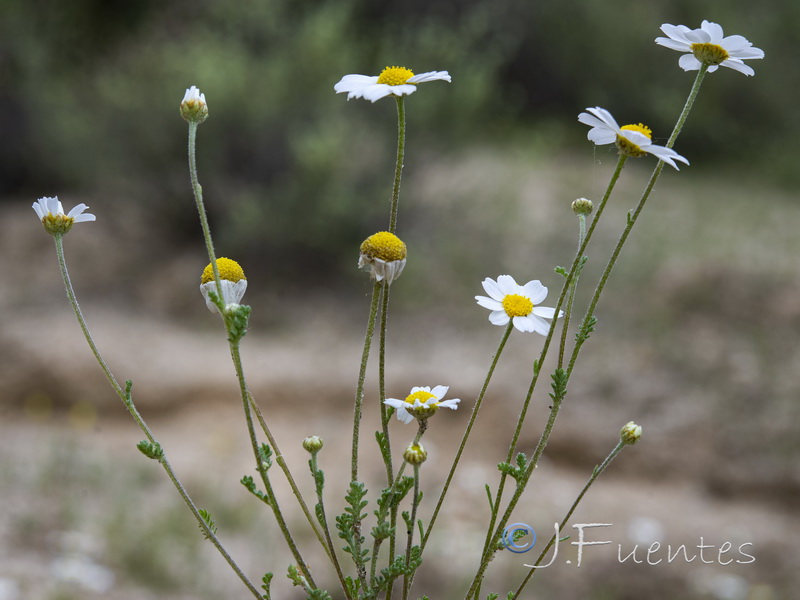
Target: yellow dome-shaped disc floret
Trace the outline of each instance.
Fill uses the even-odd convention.
[[[220,300],[224,308],[239,304],[247,288],[247,282],[242,267],[235,261],[223,257],[216,260],[220,278],[222,296]],[[214,313],[219,313],[219,307],[212,296],[216,296],[220,292],[217,288],[211,263],[209,263],[202,272],[200,290],[210,311]]]
[[[508,294],[503,299],[501,303],[504,310],[509,317],[522,317],[527,316],[532,312],[534,305],[530,299],[524,296],[516,294]]]
[[[246,279],[244,272],[240,265],[236,261],[223,257],[216,260],[219,273],[220,279],[235,282]],[[213,268],[210,262],[203,271],[201,278],[201,284],[205,284],[214,280]]]
[[[400,275],[406,263],[407,251],[405,243],[393,233],[382,231],[367,238],[361,245],[358,266],[370,271],[373,278],[378,281],[385,280],[388,285]]]
[[[382,231],[372,235],[362,242],[360,249],[361,253],[366,255],[371,258],[377,258],[387,262],[406,259],[407,253],[407,249],[405,243],[400,240],[396,235],[386,231]]]
[[[415,75],[411,70],[404,67],[394,66],[386,66],[380,74],[377,81],[378,84],[385,84],[394,86],[406,84],[409,79]]]

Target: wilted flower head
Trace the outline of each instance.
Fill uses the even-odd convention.
[[[441,400],[450,388],[446,386],[438,385],[433,388],[427,387],[412,387],[410,394],[403,400],[391,398],[385,400],[384,404],[395,407],[398,419],[408,424],[415,418],[424,420],[435,414],[440,407],[446,407],[456,411],[460,399]]]
[[[180,106],[180,111],[183,118],[189,122],[202,123],[208,116],[208,109],[205,97],[196,86],[191,86],[186,92]]]
[[[33,203],[32,207],[37,214],[46,231],[52,235],[63,234],[67,233],[72,227],[74,223],[96,221],[95,215],[83,212],[88,208],[84,203],[79,204],[65,214],[62,204],[57,197],[43,197]]]
[[[639,158],[648,153],[653,155],[678,170],[675,160],[689,165],[689,161],[671,149],[651,143],[652,133],[649,127],[642,124],[631,124],[620,127],[608,111],[600,107],[586,108],[587,112],[580,113],[578,117],[579,122],[591,126],[586,137],[597,145],[615,143],[620,153],[629,157]]]
[[[511,275],[500,275],[496,281],[487,277],[482,283],[484,289],[489,296],[474,296],[479,305],[492,311],[488,317],[492,324],[501,326],[506,325],[513,319],[513,326],[521,332],[536,332],[542,335],[547,335],[551,326],[545,319],[553,319],[556,309],[538,306],[547,296],[548,290],[539,280],[531,280],[523,286],[518,285]],[[561,311],[559,317],[563,315]]]
[[[708,72],[714,72],[720,66],[728,67],[749,76],[754,75],[754,70],[743,62],[744,60],[761,59],[765,56],[763,50],[754,47],[747,39],[740,35],[724,36],[722,26],[704,19],[699,29],[691,29],[683,25],[662,24],[661,29],[668,37],[659,37],[655,40],[657,44],[681,52],[687,52],[679,60],[679,65],[684,71],[699,70],[702,65],[708,65]]]
[[[382,231],[372,235],[361,243],[358,267],[369,271],[374,279],[378,281],[385,280],[388,285],[401,274],[406,264],[407,248],[404,242],[394,234],[386,231]]]
[[[242,267],[235,261],[223,257],[216,260],[220,276],[222,291],[222,301],[225,306],[239,304],[246,290],[247,282]],[[212,266],[210,262],[202,272],[200,290],[210,311],[214,313],[219,313],[217,306],[210,297],[209,292],[217,293]]]
[[[346,75],[333,87],[336,93],[348,92],[348,100],[352,98],[363,98],[372,102],[389,95],[400,96],[409,95],[415,91],[418,83],[436,80],[452,81],[448,71],[436,71],[423,73],[416,75],[410,70],[404,67],[388,66],[377,76],[370,76],[354,74]]]

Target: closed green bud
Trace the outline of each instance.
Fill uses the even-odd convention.
[[[638,425],[635,422],[631,421],[622,427],[620,434],[621,442],[627,445],[632,445],[638,442],[642,435],[642,427]]]

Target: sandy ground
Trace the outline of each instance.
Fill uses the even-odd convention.
[[[731,191],[720,232],[708,225],[706,244],[691,246],[692,226],[702,215],[681,188],[636,241],[649,249],[621,268],[620,278],[603,309],[603,326],[590,342],[543,461],[514,517],[546,538],[596,465],[615,445],[619,427],[632,418],[645,427],[643,442],[625,450],[587,495],[571,522],[613,524],[585,530],[586,540],[612,542],[585,548],[578,568],[575,530],[525,598],[775,600],[792,597],[800,579],[792,562],[800,553],[796,499],[800,484],[797,462],[798,417],[797,336],[800,331],[800,284],[789,246],[779,253],[762,249],[796,231],[797,211],[782,211],[786,223],[750,214]],[[38,230],[26,207],[2,209],[8,232],[0,241],[11,282],[0,289],[4,315],[0,332],[0,497],[0,600],[247,598],[240,584],[202,537],[163,473],[134,448],[142,436],[95,366],[65,301],[49,239]],[[134,379],[133,396],[190,492],[216,519],[223,540],[253,580],[274,569],[276,599],[301,597],[282,576],[290,559],[269,514],[237,482],[254,469],[224,335],[197,295],[192,255],[178,253],[152,266],[158,285],[125,284],[145,234],[113,222],[69,243],[72,274],[89,298],[82,306],[107,361],[120,379]],[[306,495],[314,494],[300,442],[307,434],[321,435],[327,442],[320,459],[327,476],[331,512],[339,511],[348,470],[352,405],[367,304],[366,292],[343,298],[318,290],[306,295],[283,295],[252,283],[247,298],[259,312],[242,346],[249,383]],[[458,411],[437,413],[424,440],[430,456],[423,469],[422,519],[428,518],[500,336],[472,301],[486,259],[462,239],[481,223],[494,228],[493,214],[470,212],[466,206],[440,256],[467,261],[435,278],[411,267],[404,277],[409,288],[426,290],[431,299],[420,303],[409,290],[398,292],[389,343],[388,396],[403,397],[411,386],[445,384],[463,401]],[[515,334],[504,352],[448,504],[418,577],[416,592],[441,600],[460,597],[484,532],[488,507],[483,484],[495,482],[542,338]],[[420,176],[416,191],[430,221],[450,213],[463,185],[480,197],[469,160]],[[560,195],[559,186],[538,173],[536,187],[507,160],[505,180],[514,181],[522,229],[559,216],[525,209],[539,195]],[[372,492],[380,486],[382,470],[372,437],[377,398],[374,372],[368,379],[361,473]],[[523,577],[532,555],[502,552],[495,560],[483,591],[505,593]],[[546,386],[539,386],[519,448],[531,451],[547,414]],[[298,532],[303,551],[332,590],[336,584],[314,540]],[[495,249],[501,260],[489,274],[525,260],[525,253],[507,239]],[[273,474],[294,530],[303,531],[302,520],[278,472]],[[391,432],[397,449],[413,437],[413,428],[394,421]],[[464,296],[463,307],[442,303],[443,291]],[[141,253],[146,261],[162,246],[156,241]],[[569,246],[556,244],[542,252],[547,258]],[[113,240],[117,253],[100,250]]]

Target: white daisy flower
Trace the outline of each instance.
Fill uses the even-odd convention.
[[[208,108],[205,95],[194,85],[186,90],[185,95],[180,105],[180,111],[183,118],[189,122],[203,123],[208,116]]]
[[[396,66],[387,66],[379,76],[371,76],[352,74],[344,76],[334,87],[336,93],[348,92],[348,100],[352,98],[363,98],[372,102],[390,95],[399,96],[409,95],[416,90],[416,84],[436,80],[443,80],[451,83],[451,77],[447,71],[435,71],[423,73],[416,75],[409,69]]]
[[[239,304],[247,288],[247,282],[242,267],[235,261],[223,257],[216,260],[220,277],[223,297],[222,301],[226,307]],[[218,307],[209,296],[209,292],[217,293],[212,266],[210,262],[202,272],[200,290],[210,311],[219,314]]]
[[[395,407],[398,419],[407,424],[415,418],[424,420],[430,417],[441,407],[446,407],[456,411],[460,399],[441,400],[449,390],[449,386],[436,385],[433,389],[429,387],[413,387],[409,395],[403,400],[391,398],[385,400],[384,404]]]
[[[599,145],[615,143],[620,153],[630,157],[638,158],[650,153],[679,171],[675,161],[679,161],[688,165],[689,161],[671,149],[651,143],[652,133],[649,127],[642,124],[631,124],[620,127],[608,111],[599,107],[585,109],[589,112],[579,113],[578,121],[591,127],[587,135],[588,139]]]
[[[686,71],[699,70],[702,64],[708,65],[708,72],[714,72],[721,66],[730,68],[749,76],[754,75],[754,70],[742,61],[753,59],[761,59],[765,56],[763,50],[753,47],[751,42],[739,35],[723,37],[723,30],[720,25],[704,20],[700,28],[692,30],[682,25],[663,24],[660,29],[669,37],[657,37],[655,43],[680,52],[687,52],[679,60],[679,66]]]
[[[406,264],[407,254],[407,246],[395,234],[385,231],[373,234],[361,243],[358,267],[369,271],[376,281],[385,280],[387,285],[391,284],[402,272]]]
[[[489,316],[490,323],[500,326],[507,325],[513,318],[513,326],[521,332],[534,332],[547,336],[551,326],[545,319],[553,319],[556,309],[536,306],[546,298],[548,290],[539,280],[531,280],[523,286],[518,285],[511,275],[500,275],[496,281],[487,277],[482,283],[484,289],[490,296],[474,296],[479,305],[492,311]],[[563,311],[559,311],[559,317],[563,316]]]
[[[69,213],[65,213],[62,204],[57,197],[43,197],[33,203],[32,207],[37,214],[45,229],[52,235],[59,234],[63,234],[69,231],[74,223],[96,221],[95,215],[83,212],[89,207],[82,203],[74,207]]]

